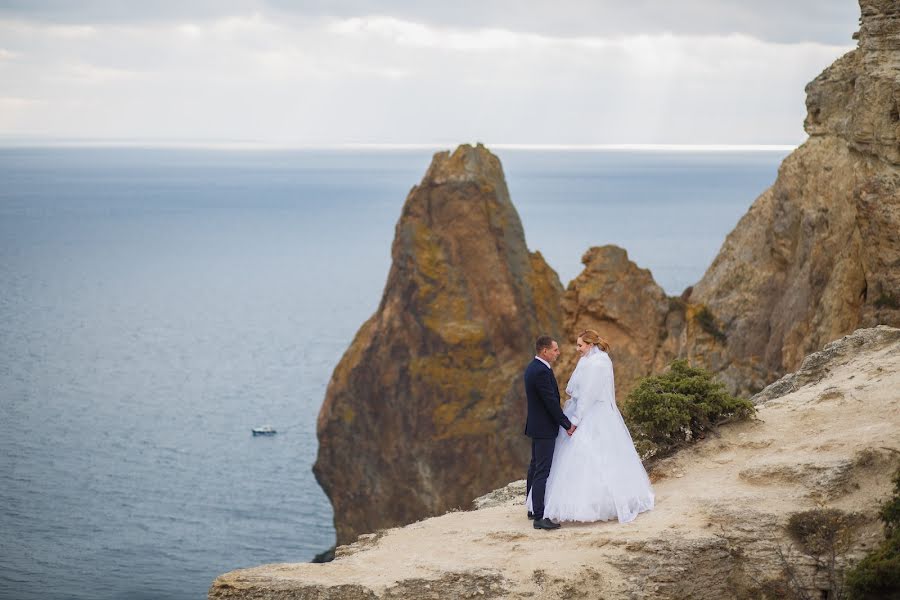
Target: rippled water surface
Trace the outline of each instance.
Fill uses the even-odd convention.
[[[84,148],[80,149],[0,149],[0,481],[0,599],[202,598],[217,573],[262,563],[306,561],[333,544],[332,512],[310,471],[316,453],[315,420],[331,371],[358,328],[378,304],[389,265],[393,228],[407,193],[426,170],[431,152],[260,152]],[[580,271],[580,256],[588,246],[617,242],[673,295],[698,279],[739,217],[773,178],[783,153],[537,152],[499,152],[531,249],[540,249],[565,283]],[[280,432],[272,438],[251,437],[250,428],[270,423]]]

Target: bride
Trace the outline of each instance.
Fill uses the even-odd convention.
[[[550,472],[546,487],[544,517],[557,521],[591,521],[617,519],[621,524],[633,520],[637,514],[654,508],[654,493],[624,421],[616,405],[612,362],[607,353],[609,346],[595,330],[587,329],[578,336],[577,348],[581,356],[566,388],[569,397],[562,410],[577,428],[571,436],[562,430],[557,437]],[[530,494],[526,503],[531,511]]]

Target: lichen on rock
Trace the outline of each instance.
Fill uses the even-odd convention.
[[[338,543],[345,543],[366,532],[411,521],[468,504],[475,492],[486,492],[517,476],[528,461],[529,446],[521,431],[524,421],[520,374],[531,355],[534,338],[541,333],[559,334],[559,307],[562,288],[557,276],[539,254],[527,251],[521,222],[510,200],[499,159],[482,146],[466,146],[436,154],[422,182],[411,190],[396,227],[391,267],[384,293],[375,315],[364,324],[332,375],[318,421],[319,454],[313,471],[334,506]]]

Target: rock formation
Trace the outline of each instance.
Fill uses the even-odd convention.
[[[361,536],[355,543],[337,548],[337,558],[324,566],[306,563],[267,565],[230,572],[215,579],[208,594],[211,600],[248,600],[252,598],[393,599],[475,597],[516,599],[521,598],[692,599],[750,598],[760,584],[783,576],[778,550],[786,551],[809,597],[819,597],[824,582],[807,559],[798,555],[784,529],[790,514],[823,506],[861,514],[848,557],[856,558],[884,534],[874,514],[891,489],[891,475],[900,465],[900,329],[881,327],[857,331],[804,360],[802,370],[768,387],[758,398],[758,420],[723,426],[718,437],[710,437],[658,464],[653,473],[657,507],[626,526],[613,522],[570,524],[555,532],[533,530],[522,505],[524,482],[519,481],[476,501],[478,511],[450,513],[396,529]]]
[[[858,47],[839,59],[807,86],[807,141],[783,161],[776,182],[758,198],[730,234],[701,280],[666,309],[659,290],[645,272],[633,267],[623,268],[621,254],[608,250],[588,252],[585,272],[569,286],[565,299],[565,331],[592,325],[619,342],[624,356],[616,360],[620,391],[674,357],[688,357],[716,372],[735,393],[753,392],[800,364],[802,357],[825,343],[858,328],[880,324],[900,325],[900,10],[893,0],[861,0],[862,13]],[[628,316],[623,322],[618,306],[608,306],[614,293],[635,300],[637,293],[628,290],[645,290],[640,310],[625,303]],[[610,272],[620,278],[611,284]]]
[[[522,432],[525,406],[521,394],[521,371],[533,353],[534,338],[542,332],[555,334],[560,330],[559,307],[562,289],[557,276],[538,253],[528,253],[520,220],[511,203],[499,160],[480,145],[437,154],[421,183],[410,192],[397,225],[392,250],[393,261],[381,302],[375,314],[363,325],[333,373],[318,420],[319,453],[313,471],[334,506],[338,544],[347,543],[360,534],[403,523],[467,504],[475,492],[484,493],[518,476],[528,461],[530,448]]]
[[[596,328],[611,345],[610,356],[614,360],[617,397],[621,399],[637,379],[657,369],[657,356],[661,349],[660,333],[665,330],[671,302],[648,270],[640,268],[629,260],[625,250],[612,245],[588,249],[582,259],[585,269],[569,285],[563,300],[564,338],[573,348],[577,333],[587,328]],[[579,355],[571,350],[562,354],[555,372],[568,375],[573,371]],[[567,382],[561,377],[559,383],[564,388]]]
[[[518,377],[539,332],[563,333],[563,344],[584,327],[594,327],[611,340],[620,401],[639,377],[661,370],[674,358],[685,357],[714,371],[735,393],[750,394],[797,367],[805,354],[859,327],[900,323],[900,12],[892,0],[863,0],[859,47],[838,60],[808,85],[807,141],[783,162],[777,180],[755,202],[733,230],[701,280],[680,297],[669,298],[647,272],[628,260],[626,251],[610,246],[590,249],[584,256],[585,271],[571,282],[562,299],[558,278],[538,254],[528,254],[517,214],[510,202],[499,161],[481,146],[438,154],[421,184],[412,190],[397,226],[391,270],[379,310],[362,328],[335,370],[318,421],[320,448],[314,472],[334,505],[338,543],[350,542],[356,535],[441,512],[513,477],[528,460],[528,444],[520,434],[523,407]],[[562,384],[574,365],[574,352],[557,369]]]
[[[720,323],[726,337],[724,361],[715,368],[729,372],[730,381],[772,379],[798,367],[804,355],[853,329],[882,323],[900,326],[900,120],[896,117],[900,100],[900,12],[891,0],[863,0],[859,47],[842,57],[807,86],[808,115],[804,126],[811,137],[782,163],[776,183],[759,197],[726,240],[718,255],[688,299],[707,306]]]

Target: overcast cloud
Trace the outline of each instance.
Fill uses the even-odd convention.
[[[702,0],[609,2],[605,0],[536,3],[504,1],[427,4],[419,2],[307,2],[227,0],[219,2],[7,2],[0,6],[0,135],[9,140],[34,136],[61,139],[122,139],[157,142],[252,142],[289,145],[486,142],[520,144],[791,144],[803,141],[804,85],[854,44],[850,37],[857,27],[858,7],[852,2]]]

